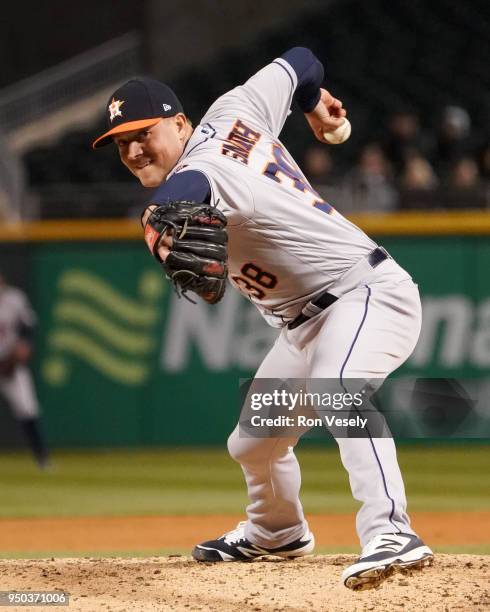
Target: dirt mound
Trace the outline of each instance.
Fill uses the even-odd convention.
[[[75,611],[145,611],[185,611],[196,610],[222,612],[247,610],[270,612],[278,611],[297,612],[302,611],[329,612],[368,611],[383,612],[423,610],[450,612],[484,611],[490,608],[490,556],[438,554],[433,566],[418,572],[396,573],[375,590],[352,592],[339,583],[343,567],[356,559],[354,555],[315,556],[295,561],[287,561],[269,558],[249,563],[200,564],[187,557],[136,559],[92,559],[10,560],[0,561],[0,590],[64,590],[72,594],[69,607],[56,609]],[[27,610],[15,607],[9,610]]]

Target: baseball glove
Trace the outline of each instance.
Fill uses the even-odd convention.
[[[225,293],[227,274],[227,247],[226,218],[217,208],[207,204],[185,201],[173,201],[153,209],[148,217],[144,226],[145,240],[152,254],[162,265],[167,276],[173,283],[178,295],[182,295],[194,303],[185,293],[192,291],[211,304],[219,302]],[[162,238],[167,234],[172,234],[172,246],[164,262],[157,252]]]

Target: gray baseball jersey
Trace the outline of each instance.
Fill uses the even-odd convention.
[[[316,193],[279,139],[279,135],[289,112],[297,80],[296,73],[284,59],[278,59],[258,72],[244,84],[221,96],[210,108],[195,131],[172,174],[198,170],[205,175],[211,187],[212,200],[227,215],[229,238],[229,278],[233,285],[259,308],[271,325],[279,327],[297,315],[303,304],[320,292],[324,291],[355,263],[375,248],[376,244],[357,227],[346,219]]]

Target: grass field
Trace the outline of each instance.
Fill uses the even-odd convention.
[[[115,516],[137,515],[241,513],[247,502],[241,469],[229,457],[224,449],[188,449],[85,451],[54,452],[52,470],[40,473],[27,454],[0,454],[0,484],[1,494],[0,517]],[[471,445],[433,446],[412,445],[399,447],[398,454],[405,480],[410,511],[466,511],[490,509],[490,446]],[[339,513],[356,511],[358,505],[351,497],[348,481],[335,446],[324,449],[299,448],[297,452],[302,468],[303,477],[302,500],[307,513]]]

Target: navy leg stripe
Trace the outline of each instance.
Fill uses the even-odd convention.
[[[351,355],[365,321],[367,316],[369,301],[371,293],[371,289],[367,286],[368,291],[366,299],[364,310],[363,317],[354,338],[347,355],[341,369],[340,374],[340,378],[341,384],[343,387],[343,373],[346,365]]]
[[[371,291],[370,287],[366,285],[368,291],[365,303],[364,311],[362,319],[341,369],[340,374],[340,383],[347,394],[347,390],[343,383],[343,374],[347,363],[351,355],[367,316]],[[394,527],[398,533],[401,533],[400,529],[393,523],[393,517],[395,509],[395,503],[393,499],[389,494],[386,481],[385,475],[378,455],[370,432],[368,427],[365,428],[368,433],[371,446],[380,470],[386,495],[391,502],[392,509],[389,517],[389,521]],[[360,414],[359,410],[355,407],[356,411]]]

